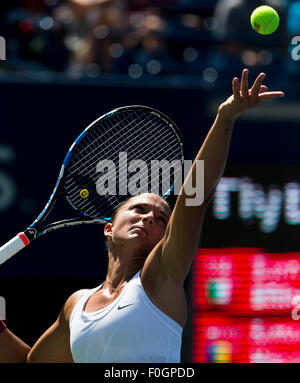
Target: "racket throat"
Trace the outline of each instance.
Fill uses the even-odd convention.
[[[34,228],[28,228],[22,233],[23,235],[24,236],[20,237],[24,243],[25,245],[26,239],[29,243],[33,240],[37,238],[37,230]],[[26,246],[28,244],[27,242]]]

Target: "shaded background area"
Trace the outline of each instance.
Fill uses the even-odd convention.
[[[182,361],[235,361],[241,350],[230,347],[231,340],[221,335],[207,341],[207,323],[236,331],[240,328],[239,318],[250,321],[254,318],[282,324],[290,319],[293,306],[290,298],[298,294],[297,286],[292,291],[285,309],[265,306],[263,311],[234,305],[221,299],[229,290],[223,278],[241,278],[242,270],[229,277],[222,262],[217,274],[197,275],[198,265],[205,271],[216,268],[223,256],[232,256],[227,248],[239,248],[246,269],[249,277],[251,270],[244,255],[245,249],[258,248],[265,254],[278,254],[276,260],[283,262],[291,252],[298,263],[300,242],[299,237],[300,159],[299,152],[300,132],[299,91],[300,65],[292,39],[298,32],[299,1],[268,1],[281,15],[280,29],[271,36],[261,36],[252,31],[249,21],[251,10],[262,3],[255,1],[200,1],[185,0],[153,1],[86,1],[30,0],[1,3],[0,35],[6,39],[5,60],[0,61],[1,104],[0,183],[1,244],[27,227],[43,208],[54,186],[62,160],[72,142],[82,130],[95,119],[115,107],[132,104],[150,105],[168,115],[181,129],[187,149],[187,159],[193,159],[211,126],[219,104],[231,94],[231,80],[245,67],[249,67],[251,81],[261,70],[267,73],[266,84],[272,89],[286,91],[285,99],[268,102],[247,113],[237,121],[225,174],[208,211],[195,266],[186,283],[189,299],[190,319],[185,332]],[[14,332],[31,345],[52,324],[67,297],[77,289],[94,287],[104,280],[107,265],[101,226],[82,226],[51,233],[37,241],[0,267],[0,296],[5,297],[7,323]],[[61,201],[51,216],[58,219],[69,213]],[[201,249],[212,249],[214,258],[204,264]],[[235,288],[233,299],[243,299],[246,290]],[[292,278],[289,274],[282,282],[289,287],[297,275],[296,270]],[[260,283],[278,282],[278,272],[269,274],[271,279]],[[265,300],[274,303],[277,285]],[[237,321],[237,329],[229,326]],[[249,344],[247,336],[243,333],[244,341]],[[261,361],[248,357],[247,361]],[[214,323],[215,313],[219,320]],[[278,355],[272,360],[280,361]]]

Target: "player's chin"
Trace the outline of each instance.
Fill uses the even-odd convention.
[[[153,239],[148,237],[141,234],[137,234],[133,233],[135,234],[131,234],[128,236],[128,240],[132,243],[132,246],[138,250],[143,252],[148,255],[151,250],[156,246],[157,242],[154,242]]]
[[[149,243],[149,238],[148,238],[144,235],[141,233],[133,232],[135,233],[128,233],[127,240],[138,243],[139,245],[144,246],[148,245]]]
[[[146,239],[145,234],[144,236],[142,232],[131,232],[129,233],[128,234],[128,238],[132,239],[131,238],[137,239],[144,240]]]
[[[135,238],[139,239],[139,238],[143,240],[147,240],[148,238],[148,234],[141,229],[135,228],[128,230],[128,236],[131,238]]]

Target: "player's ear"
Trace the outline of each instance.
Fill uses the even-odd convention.
[[[111,238],[112,236],[112,228],[113,224],[111,223],[107,223],[104,228],[104,234],[107,238]]]

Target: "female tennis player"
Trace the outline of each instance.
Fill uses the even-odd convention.
[[[193,198],[185,193],[185,183],[192,181],[196,184],[196,170],[195,162],[185,181],[172,212],[165,200],[154,194],[143,194],[132,197],[117,208],[110,223],[106,224],[104,231],[106,237],[109,261],[107,275],[103,284],[91,290],[81,290],[76,292],[67,299],[56,321],[40,338],[32,348],[27,345],[6,328],[4,322],[0,322],[0,362],[176,362],[180,362],[181,334],[187,318],[186,298],[183,285],[193,260],[198,244],[206,208],[223,173],[227,158],[234,122],[240,114],[254,107],[262,101],[284,96],[283,92],[269,92],[263,82],[266,74],[262,73],[256,78],[252,87],[248,88],[248,70],[244,68],[240,81],[235,77],[232,82],[233,94],[219,106],[216,118],[195,160],[204,160],[204,202],[199,206],[187,206],[186,199]]]

